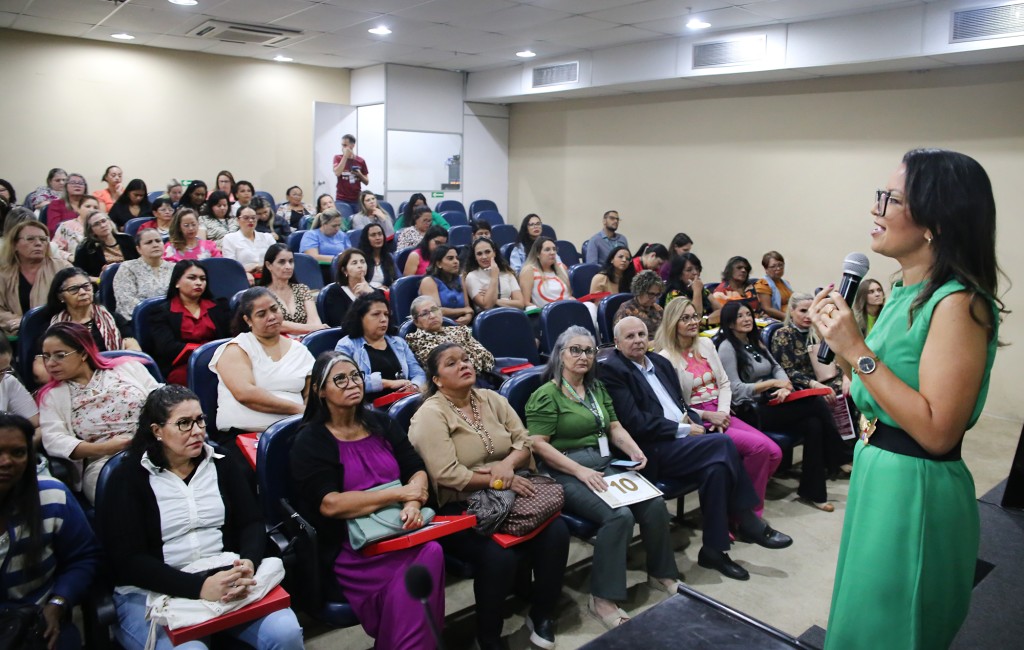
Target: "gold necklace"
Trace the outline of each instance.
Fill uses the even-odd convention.
[[[470,394],[470,406],[473,417],[472,419],[460,408],[453,403],[447,396],[442,393],[442,395],[452,408],[480,437],[485,449],[487,456],[493,454],[495,450],[493,441],[489,433],[483,426],[478,404],[472,391]]]

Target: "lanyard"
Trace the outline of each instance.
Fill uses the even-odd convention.
[[[597,403],[596,399],[591,391],[585,390],[584,397],[581,397],[569,383],[562,377],[563,386],[566,387],[574,399],[587,408],[592,414],[599,429],[597,435],[601,437],[606,435],[606,427],[604,414]]]

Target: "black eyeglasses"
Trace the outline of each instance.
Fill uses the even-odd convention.
[[[567,350],[571,356],[579,358],[577,357],[585,356],[589,358],[596,357],[597,349],[593,347],[583,347],[575,345],[567,347]]]
[[[181,433],[190,433],[196,425],[201,429],[206,429],[206,420],[204,415],[200,415],[195,418],[182,418],[174,422],[175,425]],[[167,424],[166,420],[163,425]]]
[[[81,284],[64,287],[60,291],[71,294],[76,294],[84,290],[92,290],[92,286],[91,282],[87,282]]]
[[[364,382],[364,373],[361,371],[354,371],[347,374],[341,373],[334,375],[331,379],[333,383],[337,388],[342,389],[349,387],[351,385],[362,385]]]
[[[743,349],[754,358],[755,362],[762,362],[762,357],[758,349],[752,344],[746,344]]]
[[[903,199],[900,197],[894,196],[890,190],[876,190],[875,193],[876,209],[878,216],[884,217],[886,214],[887,207],[890,201],[897,205],[903,205]]]

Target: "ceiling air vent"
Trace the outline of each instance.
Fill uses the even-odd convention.
[[[537,88],[570,83],[577,83],[579,79],[579,61],[569,62],[535,67],[532,72],[532,87]]]
[[[214,39],[226,42],[272,46],[279,46],[284,45],[302,35],[302,31],[275,27],[243,24],[210,20],[189,31],[186,35],[207,39]]]
[[[756,37],[696,44],[693,48],[693,69],[743,65],[761,62],[765,59],[767,50],[767,36],[762,34]]]
[[[1024,35],[1024,2],[1006,5],[980,8],[953,12],[950,43],[956,42]]]

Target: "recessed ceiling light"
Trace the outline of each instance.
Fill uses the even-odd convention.
[[[393,32],[385,26],[382,25],[368,30],[368,32],[377,35],[388,35]]]
[[[173,4],[187,6],[193,6],[198,4],[198,0],[168,0]]]
[[[111,38],[122,40],[134,40],[135,38],[133,35],[125,33],[117,33],[111,35]]]
[[[536,56],[536,53],[532,51],[527,49],[527,50],[520,51],[516,53],[516,56],[523,58],[531,58]]]
[[[295,60],[293,58],[282,55],[278,54],[280,55],[275,56],[273,60],[280,62],[291,62]]]
[[[698,18],[691,18],[686,25],[687,28],[696,30],[703,29],[710,27],[710,23],[704,21]]]

